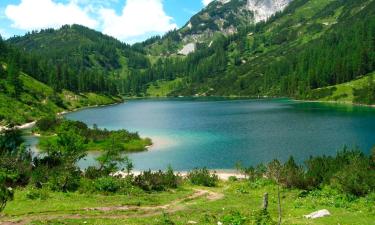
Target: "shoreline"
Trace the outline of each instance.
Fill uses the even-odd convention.
[[[375,105],[370,105],[355,103],[351,102],[339,101],[331,101],[313,100],[306,100],[294,99],[290,99],[293,101],[297,102],[314,103],[323,103],[335,105],[355,106],[360,107],[375,108]]]
[[[108,104],[96,105],[82,107],[56,113],[57,116],[62,116],[70,113],[75,112],[82,110],[93,108],[97,108],[111,106],[121,104],[125,102],[124,100],[117,102]],[[26,130],[34,127],[37,121],[37,120],[30,122],[15,126],[13,128],[21,130]],[[0,126],[0,133],[1,131],[12,129],[6,126]],[[37,136],[40,137],[40,135],[38,136],[38,134],[33,134],[32,132],[32,136]]]
[[[218,96],[212,95],[214,96],[155,96],[133,97],[124,97],[125,100],[134,100],[151,99],[149,100],[155,99],[159,99],[163,100],[168,99],[197,99],[202,98],[200,99],[207,98],[221,98],[229,100],[267,100],[284,99],[296,102],[315,103],[325,103],[335,105],[357,106],[364,107],[375,108],[375,103],[374,105],[370,105],[350,102],[344,101],[330,101],[318,100],[298,99],[282,96]]]
[[[216,169],[218,170],[209,169],[209,171],[211,174],[215,174],[218,176],[219,180],[226,181],[228,181],[230,177],[234,177],[238,179],[244,179],[246,178],[244,174],[242,174],[237,171],[233,169]],[[118,171],[111,175],[114,176],[118,176],[124,178],[128,175],[126,172],[122,171]],[[175,174],[183,177],[186,178],[189,172],[187,171],[174,171]],[[136,176],[140,175],[143,171],[135,170],[130,173],[130,175]],[[152,170],[152,172],[157,172],[153,170]]]

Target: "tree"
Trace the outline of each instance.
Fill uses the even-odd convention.
[[[12,188],[6,186],[6,174],[2,172],[0,172],[0,212],[2,212],[6,206],[7,202],[13,200],[14,194]]]
[[[66,192],[67,191],[76,190],[79,185],[80,175],[81,177],[80,169],[76,166],[77,162],[86,156],[86,150],[84,146],[84,139],[79,133],[78,129],[63,124],[60,128],[57,133],[57,138],[56,142],[50,143],[50,146],[46,152],[47,156],[52,160],[49,161],[57,161],[60,163],[56,163],[54,167],[49,170],[45,171],[48,178],[48,182],[50,183],[53,190],[62,191]]]
[[[121,135],[117,133],[114,133],[109,137],[111,141],[109,145],[107,147],[105,153],[98,157],[97,160],[98,161],[100,165],[99,170],[104,171],[107,175],[118,170],[121,165],[125,164],[126,166],[127,173],[129,174],[133,167],[133,165],[130,159],[124,154],[123,155],[124,147],[122,144]]]
[[[20,69],[18,64],[17,61],[20,60],[16,57],[18,56],[13,56],[13,57],[9,64],[8,65],[8,81],[13,87],[13,91],[12,95],[15,97],[19,97],[19,95],[22,91],[22,82],[19,77],[20,73]]]

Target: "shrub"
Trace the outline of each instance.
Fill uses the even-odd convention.
[[[56,191],[68,192],[69,191],[75,191],[80,187],[81,172],[78,168],[74,168],[76,167],[71,168],[57,167],[59,168],[54,168],[51,174],[49,175],[48,180],[48,184],[51,190]]]
[[[226,225],[242,225],[247,224],[248,220],[248,218],[242,215],[241,214],[240,212],[236,211],[235,212],[231,212],[229,215],[225,215],[222,220],[223,224]]]
[[[2,212],[6,206],[7,202],[13,200],[14,196],[14,193],[12,188],[6,186],[5,184],[7,179],[7,175],[4,173],[0,171],[0,212]]]
[[[85,178],[92,179],[96,179],[104,176],[109,174],[109,172],[105,171],[102,170],[96,167],[92,166],[91,166],[87,168],[84,173]]]
[[[219,180],[218,176],[215,174],[211,174],[209,170],[206,168],[202,168],[204,169],[195,169],[188,174],[187,177],[193,185],[198,185],[210,187],[216,187]]]
[[[290,188],[303,188],[305,187],[304,176],[304,171],[302,167],[296,164],[293,157],[290,157],[288,161],[284,164],[282,168],[280,181],[285,187]]]
[[[235,176],[231,176],[227,179],[229,180],[227,181],[234,182],[238,181],[238,178]]]
[[[26,198],[32,200],[37,200],[37,199],[41,200],[45,200],[49,198],[49,194],[47,189],[43,188],[44,189],[40,189],[30,188],[26,193]]]
[[[94,186],[96,190],[97,191],[107,193],[115,193],[119,191],[121,187],[121,185],[118,178],[112,177],[103,177],[94,181]]]
[[[50,131],[54,131],[56,127],[56,126],[62,121],[58,119],[53,115],[54,116],[49,116],[42,118],[36,122],[35,128],[39,131],[44,132]]]
[[[175,175],[172,169],[170,167],[167,172],[157,171],[159,172],[146,171],[135,177],[134,181],[134,185],[135,185],[146,191],[163,191],[169,188],[176,188],[180,185],[181,178],[179,175]]]
[[[278,224],[274,221],[272,219],[268,211],[263,209],[254,212],[253,217],[254,224],[259,225],[275,225]]]
[[[163,213],[163,215],[160,221],[160,222],[157,223],[157,225],[174,225],[176,224],[172,221],[167,213]]]
[[[369,193],[375,191],[375,171],[371,169],[370,165],[370,161],[363,158],[355,158],[348,164],[342,167],[342,169],[337,172],[334,176],[332,180],[332,185],[337,187],[343,192],[357,196],[364,196]]]

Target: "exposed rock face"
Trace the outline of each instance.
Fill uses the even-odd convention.
[[[182,50],[179,51],[178,54],[185,55],[187,55],[195,51],[196,45],[195,43],[189,43],[185,45]]]
[[[254,22],[258,22],[267,20],[268,18],[274,14],[279,11],[281,11],[293,0],[248,0],[248,9],[254,13]]]

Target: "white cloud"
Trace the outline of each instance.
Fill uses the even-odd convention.
[[[8,5],[5,10],[5,14],[12,22],[12,27],[24,30],[32,30],[44,28],[57,28],[63,25],[68,24],[80,24],[88,27],[93,28],[97,27],[98,22],[91,18],[89,15],[88,9],[82,8],[78,5],[76,0],[73,0],[65,4],[61,3],[57,3],[51,0],[21,0],[21,3],[17,5]]]
[[[203,5],[206,6],[214,0],[202,0]]]
[[[162,0],[127,0],[127,1],[122,11],[121,15],[117,15],[113,9],[103,8],[99,11],[100,17],[102,21],[102,29],[104,33],[125,41],[131,42],[139,37],[149,33],[163,33],[178,27],[173,21],[173,18],[169,17],[165,12],[163,8]]]

